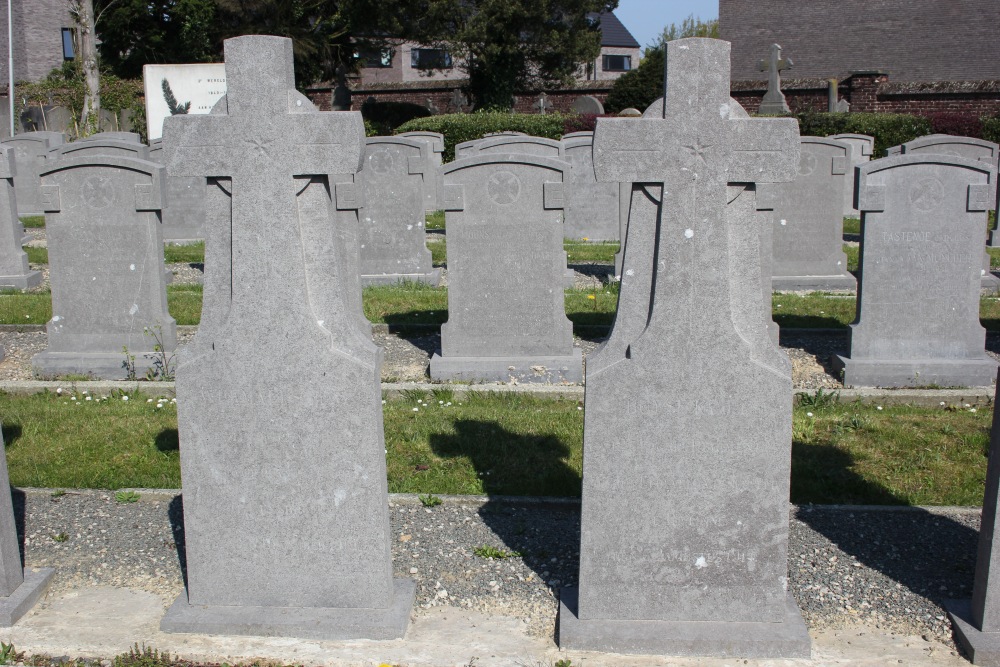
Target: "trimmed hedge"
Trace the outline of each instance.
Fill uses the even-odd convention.
[[[448,114],[414,119],[396,128],[396,134],[411,131],[428,131],[441,133],[444,137],[445,147],[443,159],[447,163],[454,159],[454,149],[457,144],[481,138],[488,133],[508,131],[519,131],[533,136],[558,139],[565,133],[567,124],[572,118],[575,124],[577,117],[559,113],[543,114],[522,114],[506,112],[477,112],[470,114]]]
[[[361,107],[361,113],[364,119],[376,129],[378,134],[385,135],[391,134],[395,128],[413,119],[425,117],[429,117],[431,113],[427,108],[414,103],[389,101],[380,102],[366,101]]]
[[[885,157],[887,148],[933,133],[931,120],[927,117],[904,114],[864,113],[835,113],[807,112],[795,115],[799,122],[801,136],[827,136],[846,133],[866,134],[875,137],[875,144],[872,159]]]
[[[1000,143],[1000,117],[985,117],[981,119],[982,129],[982,138],[995,143]]]

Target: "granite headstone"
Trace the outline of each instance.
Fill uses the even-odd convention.
[[[353,181],[364,153],[364,125],[358,112],[321,113],[295,89],[291,39],[248,35],[225,41],[227,93],[209,116],[173,116],[164,123],[165,159],[171,174],[207,177],[206,291],[202,324],[176,375],[188,589],[170,608],[160,624],[164,631],[338,639],[390,639],[404,636],[415,591],[413,580],[393,579],[379,373],[382,356],[362,322],[356,238],[361,185]]]
[[[67,138],[63,133],[44,131],[17,134],[12,138],[4,140],[3,145],[14,148],[16,172],[14,179],[17,203],[17,216],[34,216],[43,214],[39,193],[40,173],[45,164],[49,150],[63,144]]]
[[[442,156],[444,149],[444,137],[441,133],[426,131],[413,131],[401,133],[397,136],[410,139],[422,141],[429,144],[431,148],[429,155],[432,171],[425,174],[424,188],[425,206],[426,211],[431,212],[441,210],[440,202],[443,185],[443,177],[439,169],[443,163]]]
[[[16,174],[16,166],[14,156],[15,147],[0,143],[0,287],[24,290],[39,285],[42,279],[41,273],[30,269],[27,255],[22,247],[23,228],[20,224],[17,215],[15,184]]]
[[[596,181],[593,162],[593,135],[562,139],[564,158],[572,167],[567,176],[564,237],[574,239],[587,239],[591,241],[618,241],[620,232],[619,184],[615,183],[600,183]]]
[[[779,44],[772,44],[768,59],[759,61],[759,70],[768,72],[768,83],[766,92],[761,102],[759,109],[759,114],[772,115],[788,114],[790,110],[785,97],[781,90],[781,83],[780,72],[792,68],[794,64],[790,58],[781,58],[782,48]]]
[[[560,141],[546,138],[524,135],[505,135],[501,136],[486,137],[478,142],[475,147],[475,154],[520,154],[563,159],[563,146]]]
[[[834,358],[835,366],[843,369],[843,382],[847,387],[968,386],[989,386],[998,366],[985,352],[985,331],[980,322],[980,262],[987,212],[994,204],[996,168],[989,162],[938,154],[903,154],[868,163],[858,168],[858,208],[863,213],[857,320],[851,325],[849,356]]]
[[[162,234],[165,242],[183,243],[205,239],[205,179],[196,177],[176,177],[166,174],[166,206],[162,212]],[[159,164],[164,164],[162,138],[150,143],[149,151],[150,160]]]
[[[851,145],[850,168],[847,177],[847,185],[845,192],[844,217],[858,218],[859,214],[858,210],[854,208],[853,202],[855,187],[855,167],[870,161],[874,150],[874,137],[868,135],[847,133],[828,136],[828,138]]]
[[[583,95],[575,99],[571,107],[572,111],[578,114],[597,115],[605,115],[605,110],[602,102],[595,97],[588,95]]]
[[[48,157],[49,161],[72,158],[81,158],[87,156],[97,156],[116,155],[144,160],[150,160],[149,147],[140,141],[125,137],[116,137],[104,138],[103,134],[132,134],[130,133],[102,133],[86,139],[64,144],[50,150]]]

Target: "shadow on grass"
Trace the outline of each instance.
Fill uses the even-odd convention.
[[[800,505],[795,516],[856,560],[939,605],[950,599],[969,597],[973,582],[978,532],[951,518],[914,507],[906,507],[907,501],[880,485],[865,479],[853,472],[854,459],[850,454],[831,446],[793,442],[791,493],[792,502]],[[894,511],[878,509],[834,510],[821,503],[903,506]],[[806,559],[790,566],[809,565],[810,550],[806,549]],[[829,565],[824,562],[811,564],[821,569]]]
[[[179,435],[177,429],[164,429],[155,437],[155,445],[158,451],[165,452],[179,451]]]
[[[168,506],[168,517],[171,528],[174,544],[185,588],[187,590],[188,582],[188,578],[186,558],[186,548],[184,528],[183,507],[183,499],[181,494],[177,494],[170,502]]]
[[[435,434],[430,437],[430,447],[440,457],[468,459],[481,479],[484,491],[490,496],[508,496],[513,495],[579,497],[581,492],[581,475],[564,462],[570,453],[569,447],[553,435],[524,435],[513,433],[494,421],[460,420],[455,423],[456,434]],[[559,580],[554,589],[565,583],[567,577],[575,577],[580,543],[580,522],[579,507],[575,504],[541,506],[499,498],[483,505],[478,511],[484,522],[497,536],[509,551],[520,553],[524,561],[543,581]],[[554,555],[572,554],[563,562],[552,562]]]

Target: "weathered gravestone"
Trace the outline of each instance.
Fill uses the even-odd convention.
[[[363,192],[363,207],[360,213],[360,263],[362,284],[388,284],[404,281],[422,282],[437,285],[440,280],[440,269],[433,268],[431,254],[426,245],[424,187],[437,170],[432,166],[430,145],[423,141],[396,137],[371,137],[366,140],[364,166],[359,176]]]
[[[620,229],[619,185],[615,183],[600,183],[596,181],[593,162],[593,135],[562,139],[564,158],[572,167],[567,176],[564,237],[575,239],[585,238],[592,241],[613,241],[619,239]]]
[[[54,574],[54,569],[50,568],[25,569],[22,565],[20,554],[20,545],[17,533],[2,432],[0,432],[0,627],[8,627],[13,625],[35,605],[44,593]]]
[[[615,330],[628,318],[632,338],[588,358],[579,590],[563,590],[560,613],[560,644],[566,648],[620,652],[755,657],[808,657],[810,637],[787,588],[787,541],[792,395],[789,362],[767,336],[760,284],[754,198],[744,184],[792,180],[798,160],[797,126],[793,119],[747,119],[729,111],[729,44],[718,40],[684,39],[667,43],[666,114],[659,119],[599,119],[595,137],[595,163],[599,180],[640,183],[644,189],[664,190],[662,205],[633,196],[632,215],[655,241],[651,298],[619,309]],[[632,223],[624,260],[627,274],[631,260]],[[631,287],[623,282],[622,301]],[[738,399],[719,400],[724,393]]]
[[[176,325],[167,308],[162,240],[159,213],[163,205],[163,167],[154,163],[122,156],[89,156],[51,161],[41,175],[41,193],[45,212],[53,314],[47,325],[48,349],[32,358],[34,374],[45,377],[78,374],[114,380],[162,370],[163,355],[172,356],[176,347]],[[155,348],[161,345],[162,356]]]
[[[850,162],[851,166],[847,175],[847,185],[845,189],[844,212],[844,217],[858,218],[859,210],[854,208],[855,174],[855,167],[862,165],[870,161],[874,150],[874,137],[861,134],[836,134],[827,138],[845,143],[851,146]]]
[[[563,159],[563,147],[560,141],[546,138],[524,135],[504,135],[487,137],[477,142],[475,149],[475,154],[506,154],[511,153]]]
[[[578,131],[565,134],[561,136],[561,140],[564,141],[570,139],[581,137],[587,137],[591,139],[593,138],[594,132],[592,131]]]
[[[801,154],[798,174],[794,182],[775,186],[776,196],[773,235],[773,268],[772,287],[777,290],[805,290],[856,289],[856,279],[848,272],[846,255],[843,249],[843,201],[849,168],[850,146],[844,143],[817,137],[801,137]]]
[[[12,138],[2,141],[3,145],[14,149],[16,169],[15,188],[17,203],[17,212],[19,216],[32,216],[43,214],[39,194],[40,178],[39,174],[44,166],[49,150],[64,143],[66,138],[64,134],[56,132],[39,131],[17,134]]]
[[[177,374],[178,408],[188,587],[162,619],[161,629],[172,632],[272,635],[330,639],[403,637],[416,588],[412,580],[393,580],[379,377],[381,354],[362,322],[356,239],[359,185],[352,181],[362,162],[365,133],[359,112],[320,113],[294,88],[291,39],[247,35],[225,41],[227,93],[209,116],[170,116],[163,125],[167,168],[178,175],[208,177],[205,305],[200,329]]]
[[[554,107],[545,92],[541,92],[538,97],[534,105],[540,114],[545,114]]]
[[[1000,591],[997,587],[1000,567],[1000,495],[1000,410],[994,410],[991,432],[986,481],[980,526],[974,584],[971,600],[956,600],[946,604],[957,642],[965,651],[973,664],[994,667],[1000,665]]]
[[[985,352],[985,331],[979,322],[982,231],[994,200],[996,169],[992,164],[953,156],[929,154],[905,154],[871,162],[859,168],[857,205],[863,214],[857,320],[851,326],[850,356],[834,358],[835,365],[843,369],[844,386],[987,386],[992,380],[998,365]]]
[[[16,210],[15,183],[16,166],[13,146],[0,145],[0,287],[24,290],[39,285],[42,279],[41,273],[30,269],[27,255],[22,247],[23,229],[19,223]]]
[[[573,103],[571,107],[572,111],[578,114],[600,115],[604,115],[605,111],[604,107],[601,101],[594,97],[589,95],[585,95],[577,98]]]
[[[430,145],[431,151],[429,155],[432,171],[424,174],[425,178],[424,185],[425,209],[429,212],[441,210],[441,193],[443,186],[443,177],[440,170],[442,163],[442,155],[444,151],[444,137],[441,133],[426,131],[411,131],[396,135],[401,137],[425,142]]]
[[[436,380],[547,382],[578,382],[582,380],[581,350],[573,347],[572,326],[565,314],[563,285],[567,259],[563,247],[562,211],[565,199],[565,178],[571,166],[559,160],[523,154],[486,154],[452,162],[444,168],[448,245],[449,319],[441,328],[442,352],[431,357],[430,374]]]
[[[150,158],[149,147],[140,141],[125,137],[116,137],[104,138],[102,133],[85,139],[58,146],[49,152],[49,160],[56,160],[89,156],[118,155],[145,160]],[[130,133],[107,133],[111,134],[132,134]]]
[[[781,90],[781,83],[780,72],[792,68],[794,64],[790,58],[781,59],[782,47],[777,44],[772,44],[768,59],[759,61],[759,70],[768,72],[768,86],[759,108],[759,114],[785,114],[791,111]]]
[[[190,177],[174,177],[167,174],[166,179],[166,206],[162,212],[162,234],[165,242],[187,242],[205,239],[205,185],[204,178]],[[151,142],[149,148],[149,160],[164,165],[162,138]]]

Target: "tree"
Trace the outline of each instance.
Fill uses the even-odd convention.
[[[664,28],[660,36],[648,45],[648,49],[661,48],[666,42],[689,37],[701,37],[718,38],[718,19],[713,19],[703,22],[700,17],[696,18],[693,14],[682,21],[680,27],[673,23]]]
[[[464,70],[469,76],[469,92],[476,108],[511,108],[516,91],[541,89],[565,84],[574,77],[581,65],[596,58],[600,51],[600,30],[594,13],[613,10],[618,0],[421,0],[417,2],[401,2],[393,8],[375,8],[376,2],[365,3],[376,23],[374,32],[399,37],[449,51],[454,65]]]
[[[72,0],[70,6],[73,17],[77,25],[78,59],[82,70],[84,82],[84,95],[79,123],[80,131],[84,137],[99,130],[101,102],[100,91],[100,77],[96,44],[94,9],[92,0]]]
[[[654,101],[664,95],[664,48],[648,48],[642,60],[637,68],[626,73],[617,79],[609,92],[604,105],[608,113],[616,113],[626,108],[632,107],[642,111]]]

